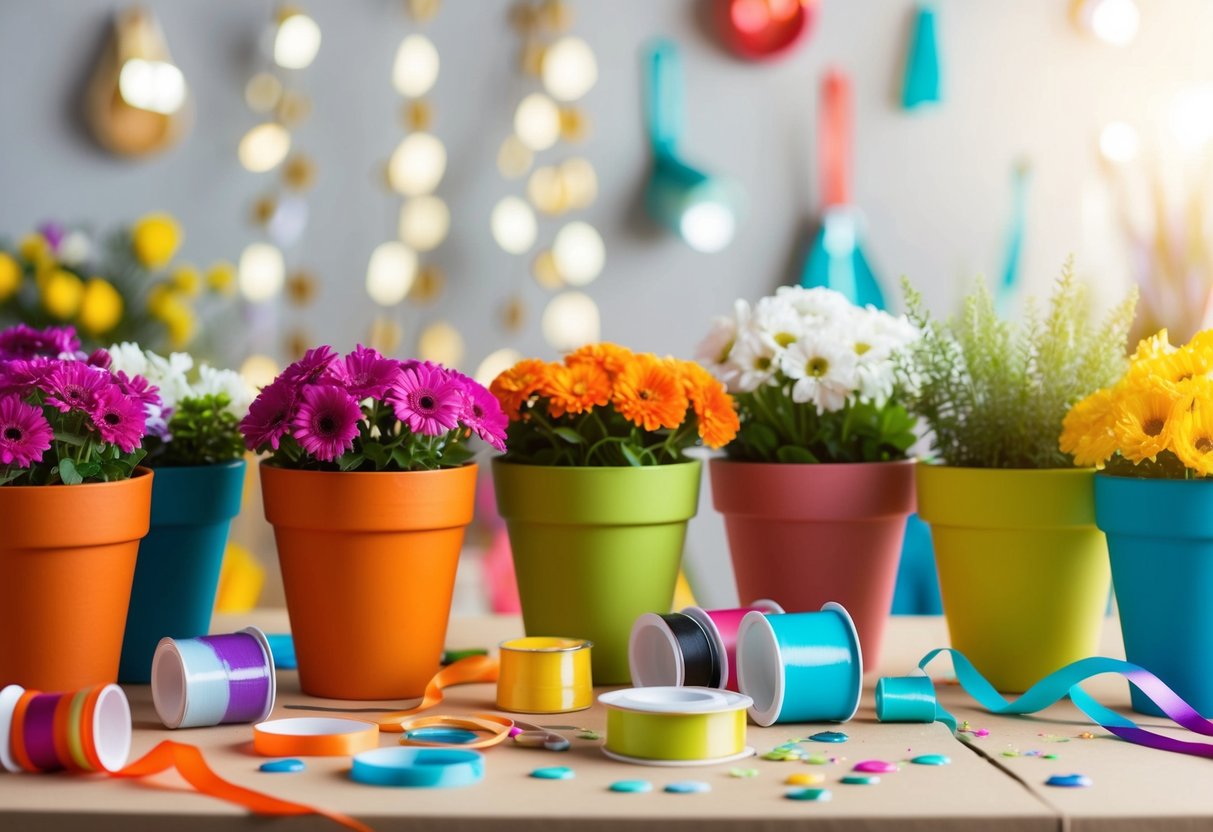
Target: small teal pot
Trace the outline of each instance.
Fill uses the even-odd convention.
[[[1204,716],[1213,718],[1213,675],[1208,671],[1213,657],[1213,520],[1213,481],[1140,479],[1099,474],[1095,479],[1096,525],[1106,533],[1114,587],[1127,658],[1157,675]],[[1139,713],[1162,716],[1162,711],[1131,685],[1132,707]]]
[[[753,699],[750,716],[760,727],[781,723],[825,722],[846,722],[855,715],[861,697],[863,668],[859,637],[848,610],[830,601],[820,611],[784,614],[747,613],[738,628],[737,643],[738,678],[741,692]]]
[[[229,463],[204,466],[156,468],[153,482],[150,532],[140,543],[118,675],[121,682],[142,684],[150,682],[153,653],[161,637],[192,638],[208,634],[222,562],[232,519],[239,513],[246,465],[242,459]]]

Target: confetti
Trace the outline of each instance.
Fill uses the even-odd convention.
[[[571,768],[564,766],[537,768],[530,773],[531,778],[550,780],[567,780],[575,778],[575,773]]]
[[[848,775],[841,778],[840,782],[849,785],[874,785],[880,783],[880,777],[875,775],[860,774]]]
[[[836,761],[822,754],[813,754],[815,755],[810,755],[804,758],[804,763],[815,765],[825,765]]]
[[[603,737],[599,732],[588,729],[584,729],[576,735],[578,739],[594,741],[595,740],[599,740]]]
[[[846,742],[849,738],[847,734],[841,732],[831,731],[823,731],[810,736],[809,740],[817,742],[830,743],[841,743]]]
[[[803,772],[789,775],[786,779],[784,784],[795,786],[811,786],[820,784],[825,782],[825,778],[822,774]]]
[[[702,781],[680,781],[668,784],[664,788],[665,792],[673,794],[693,794],[710,792],[711,788],[710,784]]]
[[[754,778],[759,775],[758,769],[750,768],[731,768],[728,775],[734,778],[746,779]]]
[[[948,765],[952,762],[948,756],[939,754],[926,754],[914,757],[909,761],[913,764],[921,765],[938,766]]]
[[[817,802],[826,802],[832,799],[832,794],[828,789],[818,788],[791,789],[785,793],[785,798],[791,800]]]
[[[878,760],[866,760],[858,763],[853,766],[853,771],[869,773],[890,773],[898,771],[899,767],[895,763]]]
[[[1048,778],[1045,784],[1049,786],[1069,788],[1083,788],[1093,786],[1093,780],[1088,776],[1080,774],[1070,774],[1068,775],[1054,775]]]
[[[300,772],[304,770],[306,766],[302,760],[295,758],[288,758],[263,763],[259,767],[259,771],[269,773],[291,773]]]
[[[1090,732],[1083,732],[1076,736],[1080,739],[1094,739],[1096,735]]]
[[[647,793],[652,791],[653,787],[651,782],[644,780],[623,780],[612,783],[609,787],[609,791],[620,793]]]

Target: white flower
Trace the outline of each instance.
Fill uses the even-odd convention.
[[[811,333],[787,349],[781,357],[780,368],[787,377],[794,380],[791,393],[792,400],[798,403],[813,402],[819,413],[840,410],[855,393],[859,382],[856,352],[851,344],[822,333]]]
[[[788,298],[778,295],[765,297],[759,300],[755,307],[749,331],[766,341],[779,353],[797,341],[804,334],[805,326],[804,318]]]
[[[153,384],[158,387],[163,407],[166,413],[170,413],[182,399],[189,397],[192,390],[187,375],[193,366],[193,358],[185,353],[173,353],[167,358],[150,351],[146,352],[148,367],[145,377]]]
[[[255,392],[238,372],[226,369],[216,369],[204,363],[199,366],[199,380],[193,387],[190,397],[195,398],[204,396],[225,394],[229,399],[229,404],[225,409],[238,418],[242,418],[247,414],[249,406],[255,397]]]
[[[110,368],[113,373],[124,372],[129,376],[142,375],[146,377],[148,362],[144,352],[138,345],[132,342],[111,345],[108,350],[111,360]]]
[[[767,383],[771,383],[778,366],[775,346],[766,340],[757,336],[753,331],[740,332],[731,354],[731,361],[736,367],[736,380],[729,383],[730,392],[748,393]]]
[[[802,317],[822,321],[837,321],[854,312],[856,308],[841,292],[821,287],[808,289],[798,286],[781,286],[776,291],[775,297],[780,298],[791,304]]]

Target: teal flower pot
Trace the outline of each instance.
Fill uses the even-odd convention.
[[[140,543],[119,668],[119,681],[126,683],[149,683],[154,650],[161,637],[190,638],[208,634],[222,562],[232,519],[239,513],[246,465],[242,459],[229,463],[205,466],[156,468],[153,482],[150,532]]]
[[[1213,660],[1213,605],[1210,601],[1210,589],[1213,585],[1213,481],[1141,479],[1099,474],[1095,480],[1096,523],[1107,535],[1112,574],[1127,658],[1157,675],[1205,717],[1213,717],[1213,675],[1208,671]],[[1130,685],[1134,711],[1161,717],[1162,711]]]

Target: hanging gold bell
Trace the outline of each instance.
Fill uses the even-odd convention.
[[[85,98],[86,120],[94,136],[103,147],[117,154],[132,156],[150,155],[167,148],[183,135],[188,125],[188,91],[183,74],[172,61],[163,32],[150,9],[135,6],[122,11],[114,21],[114,29],[89,82]]]

